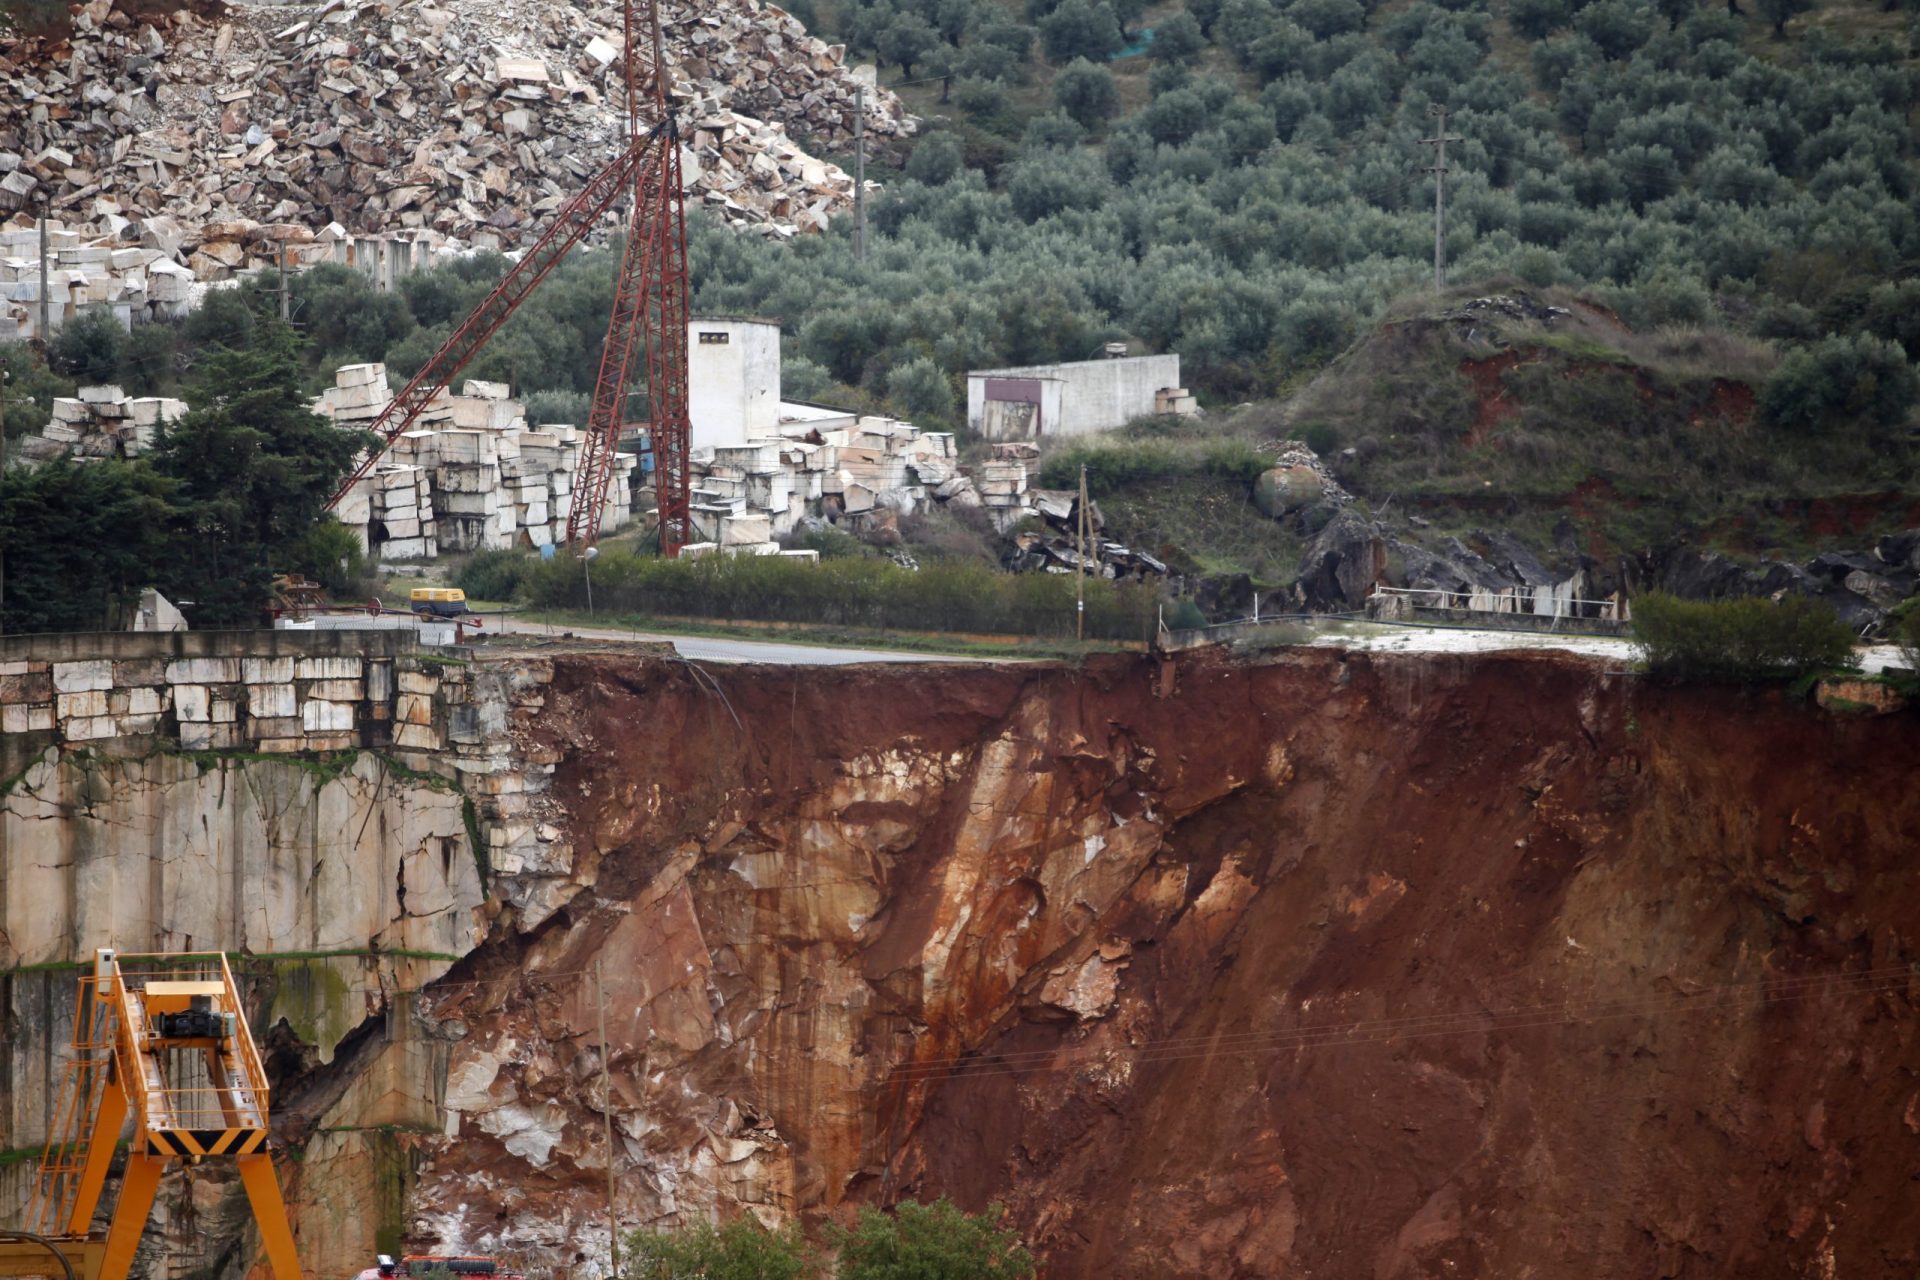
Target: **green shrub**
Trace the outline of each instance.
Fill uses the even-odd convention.
[[[0,396],[5,396],[5,431],[8,439],[39,432],[49,419],[52,398],[73,395],[74,383],[51,372],[36,356],[32,348],[22,343],[0,343]]]
[[[1047,61],[1058,67],[1080,58],[1092,61],[1104,61],[1120,50],[1124,42],[1119,23],[1111,5],[1093,0],[1062,0],[1061,4],[1039,23]]]
[[[49,347],[49,364],[57,372],[75,379],[83,385],[109,383],[119,372],[122,346],[128,334],[107,307],[90,307],[64,325]]]
[[[524,403],[526,420],[531,428],[552,424],[563,424],[583,427],[587,424],[592,405],[592,397],[588,393],[552,389],[533,392],[525,397]]]
[[[1920,382],[1900,345],[1870,336],[1832,337],[1788,355],[1765,385],[1760,396],[1760,407],[1766,419],[1779,426],[1816,431],[1860,420],[1882,426],[1899,422],[1913,405]]]
[[[289,568],[317,580],[336,599],[349,598],[363,586],[364,556],[357,536],[329,515],[316,523],[289,553]]]
[[[1892,640],[1900,654],[1902,666],[1909,672],[1920,674],[1920,597],[1913,597],[1899,605],[1893,612],[1890,631]]]
[[[1035,1262],[1015,1233],[998,1229],[1003,1210],[997,1204],[981,1215],[968,1215],[943,1198],[930,1206],[904,1201],[890,1214],[862,1207],[855,1229],[835,1232],[840,1252],[838,1280],[1022,1280],[1035,1274]]]
[[[1205,50],[1206,38],[1198,20],[1189,13],[1177,13],[1163,21],[1155,30],[1150,52],[1157,59],[1171,62],[1186,63],[1197,59]]]
[[[954,132],[942,130],[925,134],[914,147],[905,167],[906,177],[932,185],[944,184],[959,174],[964,165],[964,143]]]
[[[895,366],[888,374],[886,380],[887,400],[907,419],[925,428],[948,424],[954,411],[955,397],[946,376],[932,360],[925,357],[918,357]]]
[[[1096,128],[1112,118],[1119,111],[1120,101],[1115,80],[1110,69],[1081,58],[1068,63],[1055,77],[1052,85],[1055,104],[1088,129]]]
[[[175,326],[165,323],[151,322],[137,326],[123,340],[120,355],[120,380],[127,390],[133,395],[149,395],[172,383],[177,374],[176,359],[177,331]]]
[[[593,562],[593,596],[598,610],[639,615],[758,620],[858,628],[975,632],[1058,638],[1075,634],[1074,580],[1069,576],[1042,574],[1011,575],[977,564],[939,563],[912,572],[881,558],[845,556],[807,563],[779,557],[713,555],[673,560],[609,551]],[[1133,641],[1149,636],[1156,614],[1154,593],[1149,587],[1096,580],[1087,584],[1087,632],[1090,637]],[[524,583],[527,596],[538,607],[585,608],[585,580],[577,559],[563,557],[550,561],[526,561]]]
[[[1679,677],[1745,681],[1787,678],[1854,665],[1853,633],[1824,603],[1801,596],[1787,596],[1779,601],[1751,597],[1720,601],[1690,601],[1652,592],[1632,600],[1633,636],[1652,672]]]
[[[1176,602],[1174,606],[1166,615],[1166,625],[1172,630],[1185,630],[1205,627],[1208,623],[1206,616],[1193,599],[1183,597]]]
[[[718,1228],[704,1221],[675,1231],[639,1230],[625,1238],[627,1274],[637,1280],[811,1280],[821,1274],[819,1262],[795,1224],[775,1233],[750,1216],[744,1216]]]
[[[486,550],[476,553],[458,573],[455,582],[470,600],[505,601],[512,599],[524,579],[526,570],[533,562],[528,556],[508,550]]]
[[[1061,489],[1077,488],[1081,466],[1085,466],[1089,491],[1096,496],[1111,493],[1144,482],[1194,476],[1213,476],[1250,485],[1274,463],[1252,441],[1232,437],[1212,440],[1184,440],[1151,438],[1132,440],[1105,440],[1073,445],[1046,456],[1039,470],[1039,487]]]

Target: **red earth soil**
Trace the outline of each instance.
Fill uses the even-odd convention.
[[[590,1034],[590,1014],[531,993],[594,960],[646,979],[639,1048],[615,1053],[616,1089],[644,1112],[620,1195],[635,1221],[711,1196],[724,1214],[750,1201],[818,1225],[863,1204],[946,1195],[973,1210],[998,1200],[1045,1260],[1045,1277],[1910,1277],[1920,1265],[1920,982],[1912,970],[1920,940],[1920,716],[1833,716],[1781,691],[1668,687],[1564,657],[1375,656],[1304,649],[1259,660],[1098,658],[1079,666],[692,670],[684,664],[599,657],[562,658],[534,735],[552,752],[590,888],[532,945],[501,938],[461,974],[499,979],[462,1011],[480,1037],[511,1031],[548,1072],[537,1089],[504,1067],[499,1090],[540,1091],[590,1152],[601,1122],[566,1075]],[[480,1135],[445,1148],[419,1191],[423,1210],[486,1223],[599,1221],[591,1163],[484,1180],[512,1160]],[[732,1184],[681,1159],[722,1114],[790,1162],[775,1183]]]
[[[1485,443],[1500,423],[1519,413],[1519,405],[1509,396],[1504,380],[1504,373],[1522,363],[1518,350],[1508,350],[1483,359],[1464,359],[1458,369],[1474,386],[1476,401],[1474,422],[1466,439],[1469,448]]]

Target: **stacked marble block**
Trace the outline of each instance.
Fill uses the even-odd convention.
[[[121,387],[110,385],[80,387],[75,397],[59,397],[52,400],[50,418],[39,433],[22,437],[13,445],[13,455],[31,464],[69,456],[80,460],[138,457],[153,448],[161,426],[186,414],[185,402],[167,397],[128,397]]]
[[[0,662],[0,733],[52,731],[69,744],[158,733],[169,716],[177,725],[179,746],[187,750],[255,750],[269,754],[360,748],[368,722],[385,720],[393,689],[393,661],[365,656],[254,656],[111,659]]]
[[[568,424],[529,429],[523,408],[504,384],[469,379],[458,396],[442,391],[418,414],[413,428],[393,440],[374,471],[339,508],[340,521],[361,533],[364,545],[388,559],[431,559],[444,552],[543,547],[564,542],[581,458],[581,432]],[[376,420],[391,400],[383,365],[344,366],[315,408],[346,426]],[[635,458],[617,454],[603,513],[603,533],[622,527],[631,519],[630,481]],[[383,506],[383,495],[405,490],[401,474],[415,476],[417,529],[407,520],[403,503]]]

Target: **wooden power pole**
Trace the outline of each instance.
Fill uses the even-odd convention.
[[[48,229],[47,224],[50,206],[43,196],[41,217],[38,228],[39,278],[38,317],[38,334],[44,352],[51,341],[49,298],[49,272]]]
[[[1092,533],[1088,504],[1086,465],[1080,467],[1076,528],[1076,640],[1084,640],[1085,596],[1084,592],[1087,561],[1087,552]]]
[[[866,230],[864,178],[865,152],[864,105],[865,101],[864,84],[856,80],[855,93],[856,112],[854,124],[855,152],[855,185],[854,200],[856,260],[863,262],[866,258]]]
[[[1449,141],[1463,141],[1460,137],[1448,135],[1446,129],[1448,111],[1446,107],[1437,105],[1430,108],[1430,114],[1437,119],[1438,125],[1435,137],[1421,139],[1419,143],[1437,147],[1436,162],[1426,170],[1435,175],[1435,232],[1434,255],[1434,286],[1436,293],[1444,289],[1444,188],[1446,176],[1449,171],[1446,161],[1446,146]]]

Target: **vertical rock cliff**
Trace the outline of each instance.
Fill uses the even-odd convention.
[[[490,939],[419,1000],[418,1034],[445,1047],[444,1138],[422,1137],[407,1229],[416,1240],[591,1268],[605,1251],[603,1108],[613,1107],[619,1212],[632,1225],[743,1211],[816,1223],[862,1204],[947,1194],[972,1209],[1003,1200],[1058,1276],[1484,1275],[1797,1276],[1904,1274],[1919,1265],[1920,1043],[1916,1043],[1920,722],[1832,715],[1780,693],[1668,688],[1560,658],[1374,658],[1310,650],[1263,661],[1105,659],[1077,667],[699,671],[675,662],[561,658],[525,747],[557,762],[551,795],[568,823],[541,920],[523,931],[503,915]],[[612,1100],[602,1091],[596,966],[608,1015]]]

